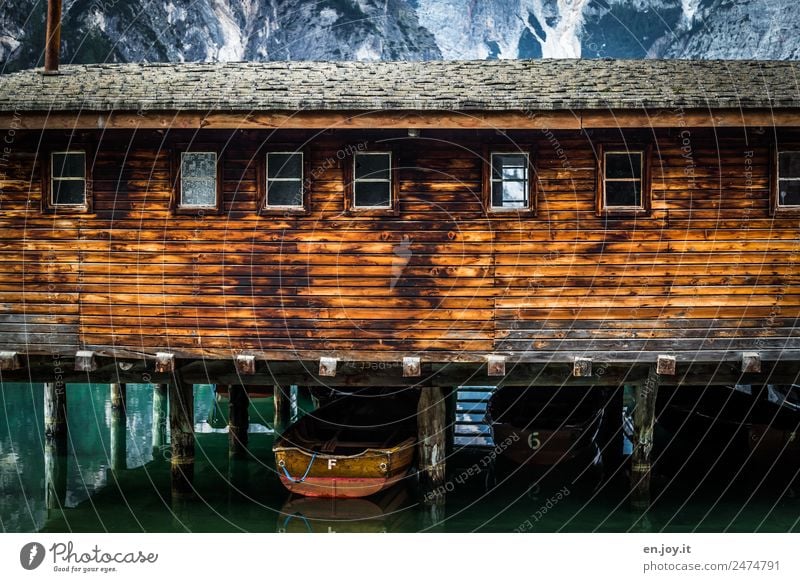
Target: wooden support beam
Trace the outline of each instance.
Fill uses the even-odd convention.
[[[169,403],[171,450],[171,476],[172,494],[176,497],[189,496],[193,491],[194,464],[195,458],[195,436],[193,431],[194,421],[194,394],[193,385],[179,380],[169,384]]]
[[[155,358],[155,373],[172,374],[175,370],[175,357],[173,353],[157,352]]]
[[[95,354],[93,351],[85,350],[81,350],[76,352],[75,356],[74,369],[77,372],[91,372],[96,370],[98,366],[95,358]]]
[[[494,355],[490,355],[488,359],[487,370],[487,375],[490,377],[502,377],[506,375],[506,359],[504,356]]]
[[[321,357],[319,363],[319,376],[326,377],[335,377],[337,372],[337,365],[338,361],[337,358],[329,357]]]
[[[742,373],[761,373],[761,359],[759,353],[755,352],[742,352],[741,369]]]
[[[154,459],[160,459],[166,456],[167,433],[166,429],[167,415],[167,390],[168,388],[166,384],[153,384],[153,405],[152,428],[152,447]]]
[[[584,357],[575,357],[573,365],[573,376],[578,377],[592,377],[592,358]]]
[[[421,361],[419,357],[403,357],[403,377],[409,378],[410,377],[417,377],[421,376]]]
[[[288,389],[283,386],[275,385],[273,391],[274,413],[274,429],[276,436],[282,434],[290,424],[291,410],[291,397]]]
[[[676,374],[677,366],[677,360],[675,356],[669,355],[658,355],[657,359],[656,372],[660,375],[667,375],[672,376]]]
[[[256,371],[256,359],[254,355],[249,355],[239,354],[234,359],[236,372],[241,375],[254,375]]]
[[[635,405],[633,417],[634,431],[633,453],[631,459],[631,477],[632,499],[637,506],[649,506],[650,491],[651,455],[653,444],[653,432],[657,394],[661,379],[653,364],[645,382],[637,385],[635,389]]]
[[[21,369],[21,365],[18,353],[13,351],[0,351],[0,371],[11,371]]]
[[[65,439],[67,434],[67,403],[66,384],[60,382],[56,383],[44,383],[44,427],[46,437],[50,439],[61,440]]]
[[[436,386],[425,386],[421,388],[417,411],[418,433],[418,463],[420,488],[423,504],[430,505],[438,505],[444,503],[444,492],[442,487],[445,482],[446,436],[446,402],[441,388]]]
[[[244,386],[233,384],[228,387],[229,403],[228,428],[229,430],[229,456],[240,457],[245,455],[247,451],[249,422],[249,398]]]
[[[126,405],[126,384],[118,383],[110,383],[110,402],[112,409],[124,409]]]

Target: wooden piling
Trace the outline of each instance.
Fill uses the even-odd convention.
[[[635,386],[635,407],[633,416],[634,432],[633,452],[631,460],[631,480],[632,498],[635,505],[644,506],[649,505],[650,495],[651,454],[653,446],[653,432],[655,413],[655,406],[660,379],[654,364],[650,369],[646,381]]]
[[[153,387],[153,406],[152,429],[152,452],[154,459],[161,459],[165,453],[164,448],[167,443],[167,433],[166,429],[167,415],[167,385],[163,384],[155,384]]]
[[[229,413],[228,417],[229,439],[229,456],[236,457],[240,457],[246,455],[248,440],[249,416],[248,412],[249,406],[249,398],[244,386],[233,384],[228,387],[229,401]]]
[[[284,432],[290,423],[291,411],[291,399],[289,389],[276,385],[275,384],[273,393],[274,409],[275,413],[274,418],[274,429],[276,437]]]
[[[194,418],[193,385],[179,381],[173,381],[169,386],[169,407],[171,442],[171,479],[173,496],[183,496],[190,495],[193,490],[192,483],[194,474],[195,438],[193,430]]]
[[[110,401],[112,409],[124,408],[126,403],[126,384],[112,383],[110,386]]]
[[[45,434],[48,439],[65,440],[67,432],[67,412],[66,385],[60,382],[58,383],[44,383],[44,424]]]
[[[445,482],[446,434],[446,404],[442,389],[435,386],[426,386],[421,388],[420,398],[418,404],[418,457],[419,479],[423,502],[427,505],[436,505],[442,503],[444,499],[442,488]]]

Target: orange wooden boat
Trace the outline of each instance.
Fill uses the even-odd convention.
[[[288,428],[276,442],[273,448],[277,470],[282,483],[291,492],[305,496],[350,498],[365,497],[387,489],[405,477],[413,460],[416,446],[416,393],[410,398],[412,390],[404,390],[394,395],[381,395],[374,393],[361,393],[340,398],[304,417]]]

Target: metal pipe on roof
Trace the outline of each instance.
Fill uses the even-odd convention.
[[[62,18],[62,0],[49,0],[48,3],[44,69],[44,74],[57,74],[59,65],[60,55],[61,22]]]

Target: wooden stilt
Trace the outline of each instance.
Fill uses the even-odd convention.
[[[443,503],[444,499],[446,444],[446,404],[441,387],[427,386],[422,387],[418,407],[418,454],[420,490],[422,494],[423,502],[428,505],[437,505]]]
[[[67,432],[67,415],[66,408],[67,404],[66,395],[66,385],[62,383],[44,383],[44,414],[45,434],[48,439],[65,440]]]
[[[154,459],[160,459],[164,458],[166,452],[165,447],[167,443],[167,433],[166,429],[167,415],[167,385],[163,384],[154,384],[153,389],[152,446]]]
[[[298,419],[298,407],[299,389],[297,385],[291,385],[289,393],[289,420],[290,424],[296,422]]]
[[[289,390],[283,387],[276,385],[273,392],[273,397],[275,410],[274,423],[274,428],[276,436],[282,434],[289,425],[291,411]]]
[[[244,386],[234,384],[229,386],[228,390],[229,398],[229,413],[228,417],[229,437],[229,456],[245,456],[247,449],[248,439],[249,417],[248,411],[249,407],[249,398]]]
[[[446,437],[446,454],[448,458],[452,454],[454,449],[455,429],[455,422],[457,409],[458,391],[456,386],[451,388],[442,388],[444,393],[446,409],[445,412],[446,417],[445,421]]]
[[[110,386],[110,402],[112,408],[124,408],[126,401],[126,385],[118,383],[111,383]]]
[[[190,495],[193,490],[192,485],[194,472],[195,438],[193,430],[194,418],[193,385],[179,381],[169,384],[169,406],[171,441],[171,479],[173,496],[183,496]]]
[[[639,505],[649,505],[650,494],[651,453],[653,446],[653,432],[655,413],[655,406],[660,379],[656,371],[655,364],[650,369],[646,381],[636,386],[635,393],[635,406],[633,419],[634,427],[634,435],[633,452],[631,460],[631,485],[634,504]]]

